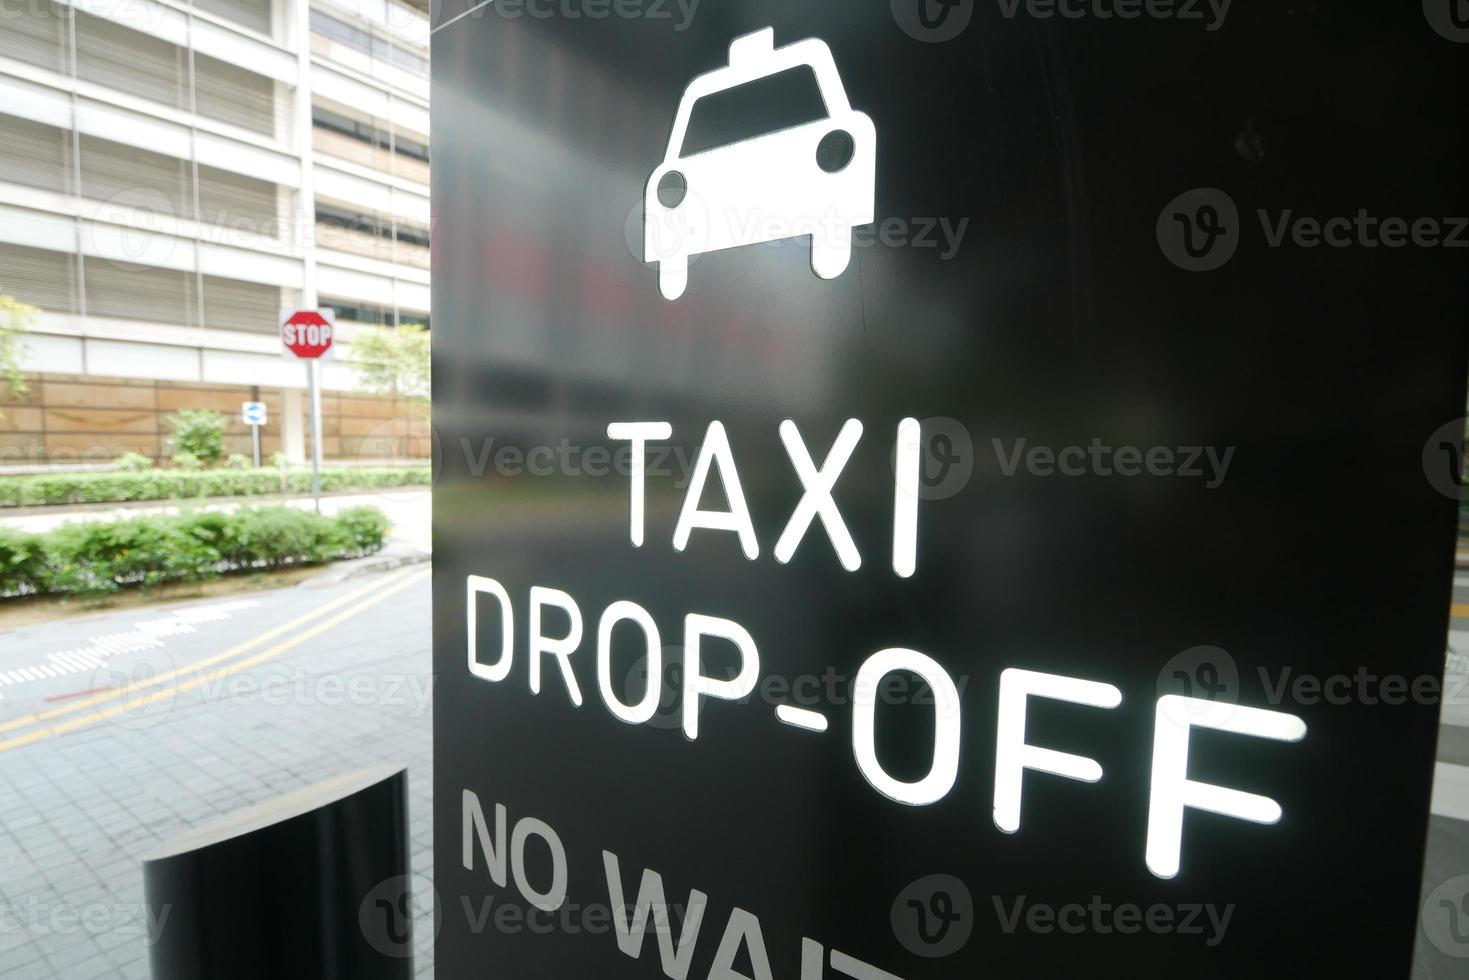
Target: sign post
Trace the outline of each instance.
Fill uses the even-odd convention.
[[[316,511],[320,513],[320,475],[322,460],[322,423],[320,385],[320,362],[331,357],[334,339],[335,312],[330,309],[305,309],[283,312],[281,332],[284,355],[305,361],[307,369],[312,441],[312,494]]]
[[[247,402],[242,405],[242,419],[252,430],[253,463],[255,468],[261,468],[261,437],[260,428],[267,423],[267,410],[264,402]]]
[[[651,980],[928,980],[965,977],[1409,977],[1416,934],[1431,977],[1465,975],[1469,890],[1458,829],[1428,837],[1434,767],[1465,775],[1464,707],[1456,656],[1444,683],[1469,349],[1464,207],[1469,142],[1437,121],[1460,111],[1455,71],[1466,50],[1436,33],[1420,5],[1259,5],[1209,26],[1179,4],[1066,4],[924,0],[717,0],[689,17],[528,17],[446,0],[432,38],[434,426],[434,785],[435,889],[445,899],[434,964],[440,975]],[[1433,820],[1469,828],[1469,808],[1438,792]],[[524,911],[520,928],[485,927],[485,909]],[[1341,143],[1343,121],[1392,140]]]

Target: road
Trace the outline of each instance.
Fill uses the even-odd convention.
[[[140,859],[182,831],[241,808],[343,773],[391,762],[407,764],[410,776],[413,868],[431,873],[431,771],[430,592],[426,565],[327,586],[293,588],[134,610],[20,629],[0,639],[0,819],[0,978],[148,977],[147,936],[154,927],[143,910]],[[420,930],[418,975],[432,974],[430,928]]]

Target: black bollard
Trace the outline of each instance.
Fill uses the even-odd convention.
[[[160,928],[150,952],[152,980],[407,980],[413,977],[406,769],[381,767],[336,778],[241,811],[187,832],[143,860],[145,900]]]

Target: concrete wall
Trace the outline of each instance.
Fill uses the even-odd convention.
[[[305,432],[301,450],[310,454],[308,400],[304,397],[285,398],[282,389],[201,384],[60,374],[27,374],[28,392],[16,400],[0,396],[0,466],[107,462],[130,450],[158,460],[169,455],[167,416],[181,409],[209,409],[226,414],[230,420],[225,452],[251,452],[250,429],[239,419],[242,402],[256,400],[266,403],[270,420],[262,431],[262,457],[282,449],[284,428],[294,420]],[[375,396],[328,393],[323,396],[324,456],[329,462],[429,458],[427,407]],[[296,406],[296,420],[285,417],[289,402]]]

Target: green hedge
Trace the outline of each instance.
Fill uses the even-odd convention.
[[[148,470],[137,472],[86,472],[0,477],[0,507],[93,503],[115,503],[137,501],[281,494],[281,472],[273,467],[242,470],[222,469],[202,471]],[[428,485],[432,475],[428,465],[372,468],[336,467],[321,470],[322,491],[369,490]],[[311,492],[311,471],[295,469],[286,471],[286,491],[297,495]]]
[[[129,586],[210,578],[232,571],[314,563],[369,554],[381,549],[390,525],[381,511],[371,507],[349,507],[332,518],[292,507],[269,507],[228,512],[199,512],[174,515],[150,515],[110,522],[69,523],[39,535],[0,527],[0,594],[11,596],[42,593],[105,593]]]

